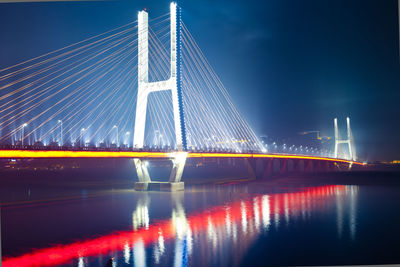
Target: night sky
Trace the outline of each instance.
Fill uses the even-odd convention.
[[[331,0],[317,1],[313,0],[217,1],[192,1],[178,1],[182,9],[182,18],[230,93],[237,107],[258,134],[264,134],[279,139],[293,136],[302,131],[321,130],[324,135],[333,136],[333,118],[338,117],[340,126],[344,129],[346,116],[350,117],[359,156],[367,161],[400,159],[400,75],[397,0]],[[0,3],[0,69],[76,42],[136,20],[138,10],[146,7],[151,18],[157,17],[168,12],[169,1],[129,1],[60,2],[28,3]]]

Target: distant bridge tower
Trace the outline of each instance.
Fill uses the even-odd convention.
[[[182,94],[181,87],[181,53],[180,14],[180,10],[176,3],[172,2],[170,5],[170,45],[171,49],[170,62],[170,76],[168,80],[153,82],[149,82],[149,63],[148,59],[149,55],[148,40],[148,13],[145,11],[140,11],[138,15],[138,93],[134,134],[134,147],[139,148],[143,148],[145,131],[147,103],[149,94],[153,92],[171,90],[172,94],[172,100],[176,142],[176,148],[180,151],[187,149],[186,140],[186,135],[183,112]]]
[[[340,144],[344,144],[348,146],[349,155],[349,159],[353,161],[357,160],[355,147],[354,140],[350,125],[350,119],[351,118],[347,117],[347,139],[342,139],[340,138],[338,126],[337,122],[337,118],[334,119],[335,142],[335,146],[334,157],[338,159],[338,149]]]
[[[138,93],[133,143],[135,148],[144,148],[144,141],[146,121],[146,115],[148,99],[149,94],[161,91],[171,90],[176,143],[177,152],[174,157],[173,164],[173,168],[169,180],[169,185],[177,190],[183,189],[183,183],[180,182],[187,156],[186,152],[187,148],[186,135],[183,111],[181,83],[181,50],[180,9],[174,1],[170,5],[170,76],[168,80],[153,82],[149,82],[149,56],[148,33],[148,13],[145,11],[140,11],[138,15]],[[140,183],[136,183],[135,188],[139,190],[147,190],[150,183],[157,184],[157,182],[151,182],[148,170],[145,162],[140,159],[134,159],[135,165]]]

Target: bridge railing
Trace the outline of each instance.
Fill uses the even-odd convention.
[[[73,145],[68,144],[68,145],[59,146],[54,144],[47,145],[41,144],[27,145],[15,144],[17,145],[5,144],[0,145],[0,152],[13,150],[24,151],[68,151],[107,152],[138,152],[171,153],[178,152],[177,149],[170,147],[144,147],[140,149],[129,146],[116,146],[115,144],[110,146],[104,147],[92,145],[87,146]],[[212,154],[221,155],[221,154],[228,155],[241,155],[245,154],[252,155],[266,155],[269,157],[274,157],[281,158],[287,156],[311,157],[333,159],[333,157],[329,155],[308,154],[294,153],[279,153],[274,151],[264,152],[252,150],[240,151],[229,149],[220,149],[211,148],[207,149],[188,149],[186,152],[198,154],[206,153],[209,158]],[[344,159],[338,158],[338,160],[348,160]]]

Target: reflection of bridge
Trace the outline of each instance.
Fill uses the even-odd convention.
[[[266,154],[269,148],[260,141],[232,103],[227,91],[197,45],[192,36],[181,20],[180,9],[175,3],[171,3],[169,18],[165,15],[149,21],[147,11],[139,12],[137,26],[132,23],[55,51],[7,68],[0,71],[0,143],[9,148],[0,152],[0,158],[77,157],[133,157],[139,179],[138,188],[146,189],[151,180],[144,158],[169,158],[173,160],[173,166],[168,186],[174,185],[177,189],[183,189],[181,179],[187,157],[224,157],[257,159],[274,159],[285,160],[280,164],[282,172],[290,165],[295,165],[293,169],[318,169],[330,170],[332,164],[357,164],[353,140],[348,119],[348,139],[340,141],[335,120],[335,154],[330,153],[306,148],[306,155],[291,155],[297,151],[283,145],[286,155]],[[338,159],[338,146],[341,142],[349,145],[349,160]],[[263,173],[270,171],[273,160],[265,161]],[[256,163],[249,162],[255,170]],[[134,133],[132,140],[129,133]],[[29,148],[40,149],[34,151]]]
[[[190,261],[203,266],[216,265],[211,261],[218,259],[222,266],[228,266],[237,265],[249,249],[258,236],[269,231],[300,220],[306,222],[312,218],[314,214],[325,213],[332,205],[336,205],[336,222],[337,234],[339,238],[348,232],[351,239],[355,238],[357,219],[356,204],[358,188],[354,186],[337,186],[328,186],[305,188],[299,191],[284,193],[257,195],[240,200],[236,200],[196,213],[185,211],[182,202],[182,195],[172,195],[173,204],[170,218],[156,221],[149,215],[151,195],[146,194],[141,196],[132,214],[133,230],[122,231],[87,240],[40,249],[15,257],[6,257],[3,263],[3,267],[14,266],[26,267],[31,266],[51,266],[85,261],[91,258],[102,258],[106,256],[116,256],[116,260],[137,266],[145,266],[149,257],[156,265],[162,256],[165,261],[167,257],[173,259],[174,266],[185,266],[185,262]],[[219,251],[224,251],[223,255],[230,255],[219,257]]]

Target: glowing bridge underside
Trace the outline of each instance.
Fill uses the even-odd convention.
[[[183,152],[157,152],[135,151],[75,151],[53,150],[2,150],[0,153],[0,158],[140,158],[167,159],[174,158],[177,153],[185,153]],[[342,159],[323,157],[318,157],[301,155],[281,154],[242,153],[205,153],[187,152],[187,158],[271,158],[278,159],[311,160],[328,161],[340,163],[346,163],[350,164],[365,165],[363,163]]]

